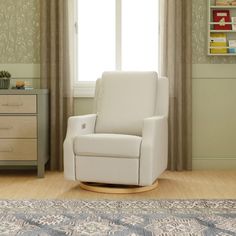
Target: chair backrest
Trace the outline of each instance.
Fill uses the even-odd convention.
[[[143,120],[154,115],[164,115],[168,116],[168,103],[161,100],[168,98],[168,83],[165,83],[167,79],[158,80],[157,72],[104,72],[101,79],[97,80],[95,96],[95,112],[98,114],[95,131],[97,133],[111,133],[135,135],[141,136],[142,134]],[[158,88],[160,80],[160,86],[166,88],[167,86],[167,91],[158,91],[162,88]]]

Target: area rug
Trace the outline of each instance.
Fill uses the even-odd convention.
[[[236,200],[174,200],[116,201],[105,200],[97,201],[63,200],[34,200],[30,201],[2,200],[0,203],[0,236],[7,236],[19,235],[24,236],[58,236],[62,235],[97,236],[110,235],[119,236],[152,236],[156,235],[167,236],[192,236],[205,235],[209,236],[216,235],[223,236],[236,235]]]

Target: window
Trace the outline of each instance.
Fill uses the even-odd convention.
[[[78,72],[77,72],[79,81],[95,81],[101,74],[104,70],[115,70],[115,9],[115,0],[78,0],[78,65],[77,63]]]
[[[76,0],[77,2],[77,59],[77,82],[85,82],[94,81],[101,75],[103,71],[110,70],[158,70],[158,32],[159,24],[158,20],[159,10],[159,0]]]
[[[122,0],[122,34],[122,45],[121,52],[122,50],[121,70],[158,70],[158,5],[158,0]]]

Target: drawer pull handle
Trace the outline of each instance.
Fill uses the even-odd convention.
[[[0,149],[1,154],[2,153],[8,153],[13,152],[13,148],[11,147],[7,148]]]
[[[13,103],[15,102],[11,103],[2,104],[2,106],[7,106],[12,107],[23,106],[23,103]]]
[[[8,126],[4,127],[0,127],[0,130],[8,130],[14,128],[11,126]]]

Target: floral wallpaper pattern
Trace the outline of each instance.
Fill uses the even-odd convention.
[[[224,56],[226,57],[220,56],[207,56],[207,0],[192,0],[193,4],[193,16],[193,30],[192,34],[193,38],[192,42],[193,44],[193,64],[224,64],[222,63],[229,64],[235,64],[236,62],[236,57],[234,56],[230,57]]]
[[[40,63],[40,0],[0,0],[0,63],[8,64],[21,63]]]

